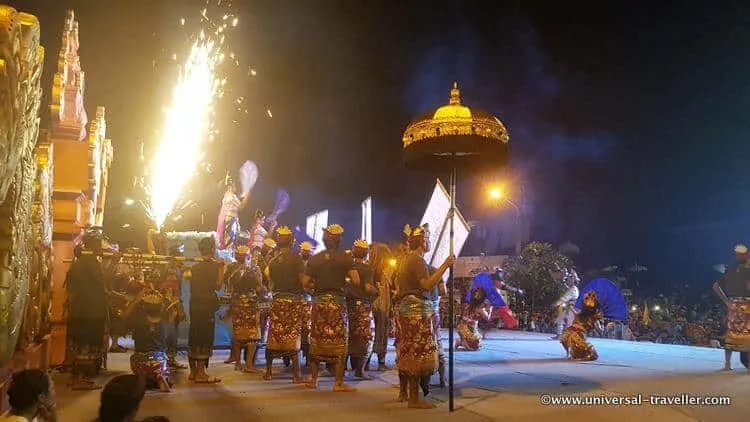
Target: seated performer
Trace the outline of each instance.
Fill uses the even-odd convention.
[[[559,339],[564,329],[571,325],[575,317],[574,305],[579,296],[579,291],[577,285],[580,280],[577,273],[571,269],[563,270],[563,281],[568,289],[565,292],[559,299],[554,306],[559,308],[559,314],[556,320],[557,331],[553,339]]]
[[[262,284],[262,278],[260,270],[253,261],[244,261],[250,249],[242,245],[236,248],[236,257],[243,265],[241,269],[233,274],[230,280],[232,284],[232,294],[229,311],[221,319],[232,318],[232,348],[231,353],[234,358],[235,370],[251,373],[257,372],[254,366],[257,355],[257,345],[260,340],[260,318],[258,305],[259,297],[265,295],[265,289]],[[245,366],[241,366],[241,351],[247,347]]]
[[[352,249],[352,256],[354,260],[354,268],[360,276],[360,285],[347,284],[346,294],[347,298],[347,308],[349,319],[349,342],[348,349],[350,361],[355,373],[355,377],[362,379],[372,379],[364,374],[363,369],[372,349],[373,334],[373,324],[372,301],[378,293],[373,284],[373,267],[367,260],[369,249],[368,243],[363,240],[356,240]]]
[[[478,327],[478,323],[480,319],[489,320],[491,311],[489,313],[485,306],[487,295],[483,287],[477,287],[471,291],[471,298],[468,303],[463,303],[461,320],[457,326],[457,330],[459,338],[455,345],[455,349],[462,348],[469,351],[475,351],[480,349],[483,336]]]
[[[327,249],[310,258],[307,268],[307,274],[314,285],[312,316],[310,358],[311,356],[311,379],[307,386],[316,389],[320,362],[325,362],[334,366],[335,376],[333,392],[351,392],[357,389],[344,384],[345,360],[348,350],[348,318],[344,291],[347,276],[355,288],[361,284],[351,256],[340,250],[341,236],[344,231],[340,225],[334,224],[324,229],[323,241]]]
[[[397,319],[397,365],[399,372],[400,390],[399,401],[408,400],[410,408],[434,408],[435,406],[420,399],[419,390],[424,377],[434,373],[438,358],[438,344],[433,326],[434,318],[434,310],[429,294],[436,285],[442,281],[442,276],[455,260],[454,256],[448,257],[437,270],[431,273],[423,257],[424,253],[429,250],[429,236],[424,227],[414,227],[408,235],[409,252],[403,257],[398,269],[396,283],[399,295],[399,301]]]
[[[307,302],[304,296],[304,265],[302,260],[292,249],[294,239],[291,230],[283,225],[276,230],[278,253],[269,263],[265,271],[273,293],[273,299],[270,311],[270,321],[266,351],[266,367],[265,380],[271,380],[273,359],[278,357],[291,359],[293,366],[293,383],[303,383],[299,361],[299,355],[301,344],[302,327],[307,315]]]
[[[736,264],[725,272],[725,275],[714,283],[713,290],[727,307],[727,332],[724,345],[725,351],[725,363],[724,370],[731,371],[731,356],[733,351],[739,352],[742,364],[749,369],[748,354],[750,350],[750,254],[746,245],[736,245],[735,250]]]
[[[574,360],[592,361],[598,359],[598,354],[592,345],[586,341],[585,336],[592,329],[600,330],[600,322],[603,317],[621,321],[627,320],[627,306],[624,298],[618,287],[608,279],[600,278],[589,281],[575,304],[577,314],[571,326],[565,329],[559,340],[569,356]]]
[[[157,290],[148,288],[143,290],[135,300],[130,304],[125,312],[134,340],[135,350],[130,359],[131,370],[137,375],[144,377],[149,388],[157,387],[164,392],[172,391],[169,379],[167,349],[166,339],[168,327],[171,322],[164,319],[165,299]]]

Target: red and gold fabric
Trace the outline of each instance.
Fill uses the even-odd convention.
[[[243,344],[252,343],[259,341],[261,337],[260,324],[260,313],[256,301],[251,297],[247,295],[237,295],[232,302],[232,338],[234,342]]]
[[[346,356],[348,351],[348,334],[349,328],[346,302],[344,297],[331,294],[322,294],[314,297],[311,318],[311,329],[310,354],[314,359],[333,363]]]
[[[728,309],[727,318],[727,333],[725,341],[725,349],[735,351],[745,352],[750,351],[750,298],[732,298],[731,301],[732,306]]]
[[[302,295],[281,293],[274,296],[270,311],[269,323],[270,321],[267,344],[267,349],[274,353],[295,353],[299,351],[301,347],[301,339],[303,323],[305,319],[306,315],[307,302]]]
[[[131,355],[130,362],[131,369],[134,374],[143,376],[149,383],[157,382],[159,375],[165,378],[169,376],[168,366],[168,361],[167,354],[163,352],[135,352]]]
[[[397,362],[398,370],[407,374],[420,376],[432,374],[437,366],[438,354],[437,343],[433,326],[434,316],[433,304],[430,300],[420,297],[409,295],[401,299],[397,319]]]
[[[364,300],[352,299],[347,301],[347,308],[349,320],[349,336],[348,355],[355,357],[368,357],[372,350],[374,334],[374,325],[371,302]]]

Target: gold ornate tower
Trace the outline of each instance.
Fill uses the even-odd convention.
[[[43,142],[37,146],[39,135],[39,108],[42,96],[40,82],[44,58],[44,49],[39,45],[40,25],[35,16],[17,11],[9,6],[0,5],[0,367],[0,396],[4,398],[8,374],[19,366],[45,367],[47,363],[47,345],[49,330],[48,312],[50,285],[49,261],[51,236],[47,235],[51,229],[49,175],[52,164],[49,145]]]
[[[105,107],[98,107],[93,121],[89,122],[84,106],[84,75],[78,54],[78,24],[73,11],[69,11],[63,28],[61,49],[58,58],[58,68],[53,80],[51,112],[51,140],[55,165],[53,171],[53,211],[54,227],[52,237],[54,252],[52,325],[53,323],[52,364],[61,364],[65,357],[65,322],[63,312],[66,297],[64,282],[69,265],[63,261],[73,259],[74,243],[86,226],[102,226],[108,174],[113,154],[110,140],[106,138]]]

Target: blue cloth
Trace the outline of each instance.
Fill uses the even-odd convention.
[[[476,275],[473,280],[470,288],[465,298],[466,303],[470,301],[472,293],[477,287],[482,287],[486,293],[486,298],[492,306],[500,307],[507,305],[503,297],[495,286],[491,274],[484,272]]]
[[[595,291],[599,305],[603,313],[605,318],[621,321],[627,321],[627,303],[620,290],[612,281],[604,278],[599,278],[589,281],[581,291],[575,305],[576,309],[583,309],[583,300],[586,294],[590,291]]]

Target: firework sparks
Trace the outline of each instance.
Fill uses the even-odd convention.
[[[177,202],[183,190],[202,159],[202,145],[209,135],[212,126],[213,106],[219,92],[220,85],[215,72],[221,54],[217,45],[202,33],[193,45],[186,61],[181,70],[180,76],[172,94],[171,105],[166,112],[166,119],[160,142],[151,165],[150,196],[150,212],[152,220],[158,228],[162,226]]]

